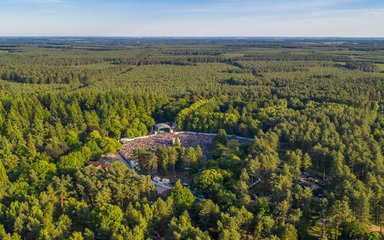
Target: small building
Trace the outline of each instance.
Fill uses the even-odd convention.
[[[163,184],[170,184],[170,180],[166,178],[163,178],[162,181]]]
[[[158,123],[160,124],[156,124],[155,127],[155,133],[173,133],[173,131],[171,127],[167,124],[163,123]]]
[[[153,181],[157,182],[161,182],[161,178],[159,176],[155,176],[154,178],[153,176]]]

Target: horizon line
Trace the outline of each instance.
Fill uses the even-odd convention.
[[[247,39],[254,38],[272,38],[277,39],[282,38],[286,39],[293,38],[299,38],[310,39],[308,38],[317,39],[324,39],[328,38],[339,39],[384,39],[384,36],[266,36],[250,36],[228,35],[219,35],[215,36],[207,35],[157,35],[140,36],[108,35],[0,35],[0,38],[19,38],[17,37],[24,38],[55,38],[59,37],[66,38],[249,38]]]

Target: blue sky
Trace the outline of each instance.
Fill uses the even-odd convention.
[[[384,0],[42,0],[0,0],[0,36],[39,36],[43,35],[58,36],[70,35],[75,36],[269,36],[348,37],[384,37]]]

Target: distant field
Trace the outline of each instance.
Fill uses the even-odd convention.
[[[380,72],[384,71],[384,64],[377,64],[378,68],[379,66],[379,70]]]
[[[228,54],[224,54],[221,56],[228,58],[243,57],[244,55],[245,54],[233,53],[226,53]]]

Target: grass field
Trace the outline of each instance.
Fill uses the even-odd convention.
[[[377,64],[378,68],[379,66],[379,71],[382,72],[384,72],[384,64]]]
[[[226,58],[230,58],[243,57],[244,55],[245,54],[235,53],[228,53],[221,55]]]

